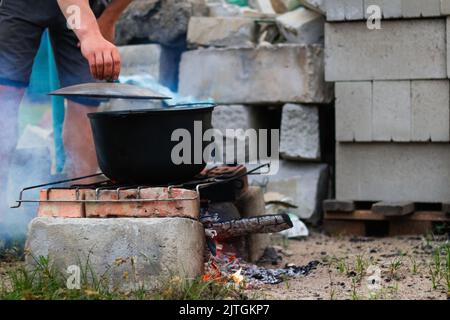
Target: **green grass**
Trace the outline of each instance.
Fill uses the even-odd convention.
[[[450,244],[448,242],[434,249],[431,262],[428,265],[429,271],[432,287],[435,290],[445,288],[450,296]]]
[[[81,284],[80,289],[68,289],[66,285],[67,279],[66,275],[54,268],[50,260],[44,257],[34,258],[35,266],[32,270],[23,266],[12,268],[6,272],[6,277],[0,278],[0,300],[118,300],[184,300],[245,299],[249,298],[243,293],[243,289],[232,284],[213,281],[205,281],[201,278],[191,279],[183,279],[179,277],[168,277],[162,280],[160,285],[155,290],[147,290],[138,284],[137,289],[125,292],[110,287],[106,273],[100,276],[95,274],[88,262],[81,267]]]

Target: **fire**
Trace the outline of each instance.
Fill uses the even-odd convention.
[[[244,280],[244,276],[242,274],[242,268],[241,268],[233,274],[231,275],[231,279],[233,280],[235,284],[240,285],[242,284]]]

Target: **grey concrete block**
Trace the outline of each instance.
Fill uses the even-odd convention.
[[[328,199],[323,202],[323,208],[324,212],[351,212],[355,210],[355,206],[353,201],[337,200],[332,200]]]
[[[411,81],[375,81],[373,85],[372,133],[372,141],[411,141]]]
[[[402,0],[364,0],[364,9],[366,19],[369,15],[367,12],[367,8],[372,5],[376,5],[379,6],[382,12],[382,17],[386,19],[395,18],[401,18],[402,16]]]
[[[450,98],[449,100],[450,89],[448,80],[427,80],[420,81],[418,80],[411,83],[412,110],[411,115],[411,127],[412,141],[427,141],[446,142],[450,141]]]
[[[410,214],[414,212],[415,208],[415,206],[413,202],[379,202],[372,205],[372,211],[375,213],[381,214],[387,216],[402,216]]]
[[[250,179],[251,183],[258,184],[264,184],[265,178],[269,178],[266,191],[278,192],[292,199],[298,208],[290,210],[301,218],[315,224],[321,220],[322,214],[322,203],[328,197],[329,175],[328,165],[324,164],[310,164],[281,160],[278,174],[273,176],[252,176]]]
[[[256,25],[253,19],[238,17],[192,17],[189,22],[187,40],[190,47],[206,46],[221,47],[254,47],[256,40]]]
[[[174,91],[178,88],[176,86],[178,78],[178,67],[180,59],[180,53],[177,49],[172,49],[155,44],[147,44],[143,45],[136,45],[122,46],[118,48],[122,59],[121,76],[151,75],[155,80]]]
[[[450,78],[450,32],[447,32],[446,36],[446,40],[447,58],[447,70],[448,78]],[[446,20],[446,25],[447,31],[450,30],[450,17],[447,17]]]
[[[368,81],[364,82],[339,82],[335,84],[336,98],[335,106],[336,116],[336,141],[372,141],[372,82]]]
[[[32,256],[27,256],[26,263],[31,267],[34,263],[33,256],[37,257],[41,256],[48,257],[56,268],[65,274],[68,266],[75,265],[83,268],[87,262],[98,277],[104,275],[108,278],[110,286],[115,286],[125,290],[134,289],[141,284],[148,288],[152,288],[159,285],[170,276],[176,276],[192,278],[202,275],[204,264],[203,258],[205,234],[203,226],[198,222],[189,219],[175,218],[133,219],[93,219],[35,218],[30,224],[26,246]],[[116,261],[125,261],[119,266]],[[124,274],[128,274],[128,278],[124,278]]]
[[[443,202],[450,198],[450,144],[403,144],[387,143],[365,144],[352,144],[338,143],[336,153],[336,198],[364,201],[400,201],[423,202]]]
[[[241,103],[255,104],[289,102],[310,103],[329,103],[333,97],[333,84],[325,83],[323,72],[324,64],[322,47],[318,45],[281,45],[251,49],[241,49],[235,48],[221,49],[213,48],[188,51],[183,54],[180,69],[180,80],[179,89],[181,95],[191,95],[203,100],[211,97],[218,103],[226,104]]]
[[[320,140],[319,117],[319,111],[317,106],[287,104],[283,108],[281,126],[281,136],[280,153],[283,159],[298,160],[311,160],[315,161],[321,159]]]
[[[421,17],[431,17],[440,16],[440,0],[402,0],[402,15],[404,18]]]
[[[446,27],[444,19],[422,19],[416,20],[382,21],[382,30],[369,30],[365,22],[351,23],[327,23],[325,29],[325,44],[326,56],[325,75],[327,81],[381,80],[424,79],[447,79],[446,65]]]
[[[297,9],[286,13],[277,17],[276,21],[280,31],[289,43],[308,44],[323,43],[324,37],[324,25],[325,21],[322,15],[306,8],[301,7]]]
[[[364,19],[363,6],[363,0],[342,0],[338,1],[334,0],[326,0],[326,7],[327,21],[360,20]]]
[[[441,8],[440,6],[441,11],[441,15],[450,15],[450,0],[440,0]]]
[[[309,9],[317,12],[323,15],[326,15],[326,0],[299,0],[300,4],[305,7]]]
[[[157,80],[159,80],[160,76],[161,58],[163,50],[161,46],[157,44],[148,44],[146,45],[138,45],[122,46],[118,47],[122,62],[121,75],[129,76],[139,74],[145,74],[153,76]]]

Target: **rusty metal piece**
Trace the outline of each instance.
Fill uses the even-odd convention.
[[[67,87],[51,92],[50,95],[59,96],[64,96],[68,97],[73,96],[78,96],[95,98],[106,99],[116,98],[121,99],[150,99],[159,100],[172,99],[150,89],[128,84],[112,83],[87,83]]]

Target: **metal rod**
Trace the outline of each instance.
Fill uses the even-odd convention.
[[[48,186],[50,186],[60,184],[77,181],[86,179],[103,175],[103,173],[97,173],[99,174],[94,174],[86,176],[75,178],[57,181],[55,182],[47,183],[23,188],[20,192],[18,201],[16,201],[16,205],[9,207],[14,209],[16,208],[20,208],[21,204],[22,204],[23,194],[26,190],[27,191]]]

